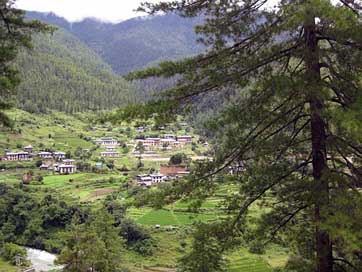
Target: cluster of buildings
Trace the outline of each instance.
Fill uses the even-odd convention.
[[[41,170],[46,170],[53,171],[62,175],[67,174],[71,174],[76,173],[77,169],[77,168],[75,164],[75,160],[71,159],[64,159],[59,163],[47,162],[43,162],[43,163],[40,167]]]
[[[141,143],[145,150],[149,151],[150,150],[162,149],[171,150],[177,148],[181,148],[185,146],[187,144],[191,144],[192,142],[192,136],[186,135],[181,136],[177,136],[173,134],[166,134],[161,138],[151,138],[151,137],[144,139],[136,139],[136,146],[140,144]]]
[[[38,157],[42,159],[51,159],[60,160],[65,159],[67,153],[63,152],[50,152],[44,151],[37,153],[38,154],[33,153],[34,148],[30,145],[23,148],[23,151],[15,152],[6,152],[4,158],[3,156],[2,160],[7,161],[26,161],[31,159],[35,157]]]
[[[136,180],[138,185],[147,187],[171,180],[172,180],[186,176],[190,173],[188,166],[182,165],[171,165],[173,166],[165,165],[161,165],[159,173],[156,173],[144,175],[140,175],[136,176]]]
[[[66,159],[66,153],[58,151],[54,152],[42,151],[38,153],[34,153],[34,148],[30,145],[23,148],[23,151],[15,152],[6,152],[2,160],[7,161],[26,161],[30,160],[34,158],[38,158],[42,159],[42,164],[39,168],[42,170],[46,170],[53,171],[60,174],[71,174],[76,172],[77,170],[75,163],[75,160],[70,159]]]
[[[110,137],[103,137],[97,140],[96,139],[96,144],[97,144],[105,148],[105,151],[104,151],[100,153],[101,157],[108,158],[116,158],[120,157],[120,153],[116,150],[116,146],[118,146],[119,145],[118,140],[115,139]]]

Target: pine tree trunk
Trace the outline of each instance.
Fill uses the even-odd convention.
[[[328,182],[322,176],[327,167],[326,156],[326,125],[322,115],[324,105],[322,96],[320,67],[319,60],[318,39],[317,41],[315,18],[311,12],[307,17],[304,26],[304,35],[306,46],[305,56],[306,64],[306,80],[308,88],[307,96],[310,104],[311,127],[312,145],[312,157],[314,184],[313,190],[315,211],[314,217],[316,226],[315,232],[316,246],[316,272],[333,272],[333,263],[332,246],[329,234],[320,227],[325,218],[324,209],[328,207],[329,195],[329,191]]]

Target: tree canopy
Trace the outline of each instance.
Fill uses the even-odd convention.
[[[271,241],[286,244],[292,249],[292,256],[286,267],[287,271],[357,271],[362,266],[361,233],[361,167],[362,160],[361,115],[362,23],[361,19],[362,9],[361,1],[299,0],[295,1],[241,0],[230,1],[192,0],[153,3],[146,3],[140,9],[152,14],[163,12],[176,12],[188,17],[205,16],[204,24],[196,28],[200,41],[209,49],[202,54],[180,61],[162,63],[157,67],[131,73],[128,79],[142,79],[150,77],[177,77],[178,81],[173,88],[165,90],[142,108],[127,108],[132,116],[149,116],[151,112],[163,117],[187,109],[201,96],[216,96],[237,90],[236,95],[208,125],[208,129],[213,130],[218,140],[215,159],[200,165],[187,181],[175,183],[171,192],[181,198],[190,196],[204,199],[214,193],[218,187],[225,183],[225,178],[214,178],[219,175],[225,177],[229,166],[242,161],[246,169],[242,174],[229,177],[239,188],[238,193],[227,198],[225,204],[230,213],[229,217],[215,224],[216,231],[208,233],[214,247],[217,240],[219,254],[225,252],[238,239],[245,243],[256,240],[263,244]],[[189,264],[201,256],[210,256],[199,252],[209,247],[196,246],[180,263],[184,271],[219,271],[221,265],[215,264],[208,270]],[[249,214],[250,208],[256,205],[268,208],[262,216],[255,221]],[[197,230],[195,238],[206,239]],[[213,260],[223,260],[214,256]]]
[[[12,61],[15,59],[18,52],[21,47],[31,48],[31,34],[35,32],[44,32],[52,29],[36,20],[30,21],[24,19],[25,12],[14,7],[15,0],[1,0],[0,3],[0,122],[2,125],[11,126],[11,121],[2,111],[10,108],[12,104],[11,102],[14,97],[14,93],[15,87],[20,83],[17,70],[13,68]]]

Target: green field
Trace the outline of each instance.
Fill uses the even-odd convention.
[[[78,174],[66,175],[53,175],[44,177],[43,184],[35,185],[30,185],[31,188],[39,189],[43,190],[50,189],[54,189],[63,194],[75,198],[77,198],[81,201],[93,201],[99,199],[101,199],[107,195],[118,189],[120,185],[124,182],[125,178],[122,176],[114,174],[105,174],[83,173],[76,173]]]
[[[264,261],[260,258],[256,257],[255,258],[247,257],[239,257],[241,258],[236,258],[229,262],[229,271],[232,272],[271,272],[273,271],[271,267]]]
[[[217,215],[210,213],[202,213],[194,214],[196,213],[179,212],[175,212],[177,211],[163,209],[159,210],[154,210],[149,208],[145,208],[139,209],[133,208],[129,210],[129,216],[137,221],[135,222],[145,225],[149,225],[172,226],[178,226],[189,225],[196,221],[202,221],[213,220],[217,219]]]
[[[0,272],[14,272],[18,271],[15,266],[13,266],[6,262],[0,258]]]

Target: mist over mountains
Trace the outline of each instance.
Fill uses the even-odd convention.
[[[200,44],[196,42],[197,38],[193,28],[200,23],[202,19],[198,18],[193,19],[180,17],[175,14],[169,14],[161,16],[149,17],[138,17],[115,24],[103,22],[97,19],[91,18],[85,19],[79,22],[68,22],[67,20],[52,13],[27,12],[28,17],[62,28],[71,33],[101,57],[106,63],[110,65],[115,72],[122,75],[134,70],[143,68],[154,65],[163,60],[170,59],[175,60],[199,53],[204,47]]]

